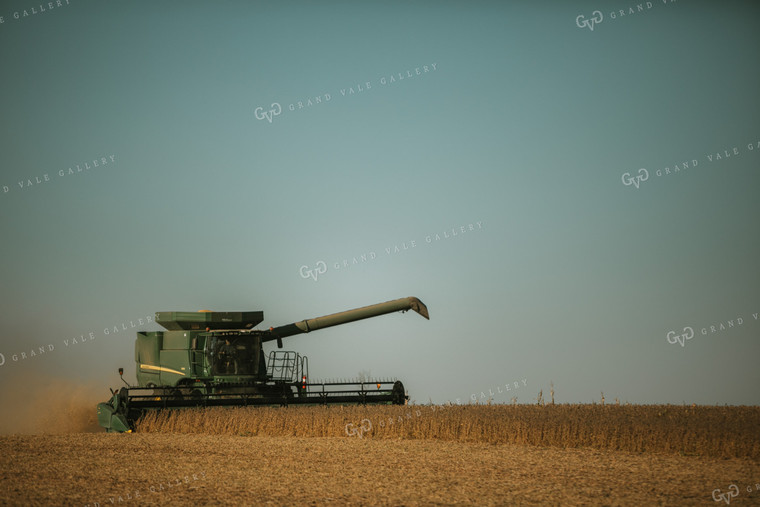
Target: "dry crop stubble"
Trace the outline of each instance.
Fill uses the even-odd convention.
[[[563,449],[525,445],[497,445],[446,440],[382,438],[246,437],[227,435],[152,433],[0,436],[0,505],[272,505],[715,505],[710,493],[729,484],[754,485],[760,475],[760,462],[744,458],[726,459],[589,449]],[[743,492],[731,505],[754,505],[760,500],[760,492]]]

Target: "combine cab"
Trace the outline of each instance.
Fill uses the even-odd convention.
[[[145,410],[190,407],[309,404],[404,404],[408,398],[402,383],[396,380],[309,383],[308,358],[292,351],[272,351],[266,358],[262,344],[273,340],[282,349],[282,338],[398,311],[413,310],[429,320],[427,308],[418,298],[408,297],[265,330],[252,329],[263,321],[263,312],[157,312],[155,321],[168,331],[138,332],[135,347],[137,386],[129,386],[113,391],[111,401],[98,404],[98,422],[109,432],[130,432],[135,422]]]

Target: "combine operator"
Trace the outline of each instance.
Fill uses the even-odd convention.
[[[217,373],[225,375],[233,375],[238,373],[238,367],[237,350],[235,346],[231,344],[231,343],[228,337],[224,342],[224,343],[220,345],[218,353],[218,359],[216,367]]]

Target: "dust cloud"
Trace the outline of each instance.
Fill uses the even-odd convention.
[[[0,390],[0,435],[17,434],[52,434],[94,432],[103,431],[97,422],[97,403],[109,400],[109,392],[107,386],[97,386],[68,378],[54,378],[44,374],[30,372],[25,375],[14,376],[12,381],[3,380]]]

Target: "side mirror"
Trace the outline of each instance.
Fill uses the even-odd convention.
[[[131,387],[123,378],[123,374],[124,370],[123,368],[119,368],[118,370],[121,379],[128,388],[132,388]]]

